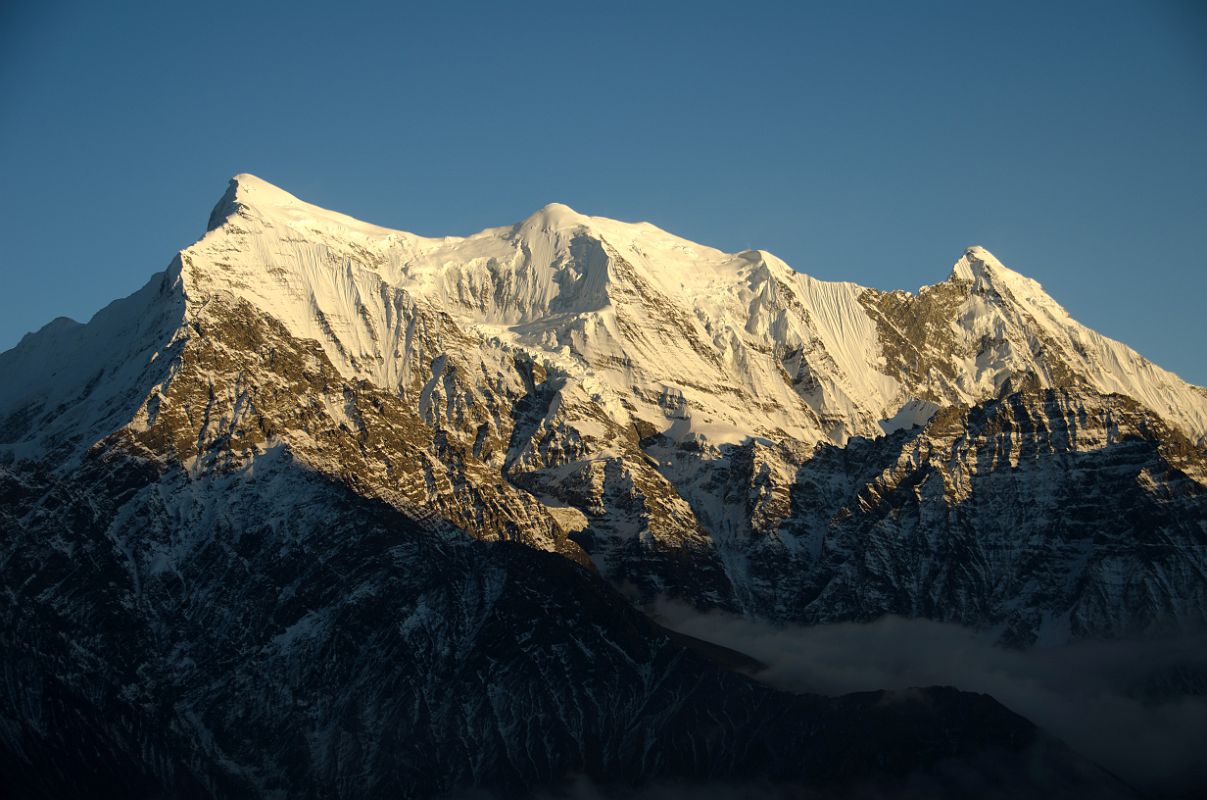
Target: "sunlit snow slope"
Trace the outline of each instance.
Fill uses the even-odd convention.
[[[1039,387],[1076,384],[1137,399],[1198,441],[1207,433],[1207,395],[1129,349],[1078,324],[1033,281],[1008,269],[982,248],[969,248],[946,281],[916,294],[879,292],[848,283],[822,282],[794,271],[778,258],[759,250],[729,254],[684,240],[647,223],[633,224],[579,214],[564,205],[550,204],[520,223],[461,237],[427,238],[371,225],[310,205],[251,175],[239,175],[216,210],[205,238],[181,253],[184,287],[191,308],[201,307],[212,294],[234,293],[283,322],[293,335],[318,341],[341,373],[405,392],[411,381],[432,379],[433,363],[415,358],[413,316],[401,312],[408,303],[429,306],[481,341],[485,381],[498,354],[523,350],[566,378],[562,393],[588,412],[576,420],[583,435],[605,435],[600,422],[626,427],[638,420],[675,437],[723,444],[759,436],[842,443],[851,435],[871,436],[922,421],[940,404],[968,404],[997,395],[1008,381]]]

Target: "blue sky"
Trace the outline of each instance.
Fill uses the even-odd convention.
[[[653,222],[675,233],[728,250],[762,246],[813,276],[908,290],[943,279],[966,244],[983,244],[1009,265],[1037,279],[1078,318],[1199,384],[1207,384],[1203,312],[1207,286],[1207,13],[1195,2],[527,3],[80,3],[14,1],[0,8],[0,350],[59,314],[84,320],[108,301],[133,291],[199,235],[230,174],[251,171],[305,199],[381,224],[428,234],[461,234],[518,220],[555,199],[586,213]]]

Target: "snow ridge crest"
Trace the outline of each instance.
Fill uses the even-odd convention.
[[[1080,385],[1136,398],[1196,441],[1207,441],[1207,394],[1073,320],[1036,282],[1006,267],[983,247],[969,247],[955,264],[945,290],[912,296],[810,278],[763,250],[728,253],[675,236],[652,225],[589,216],[552,202],[519,223],[458,237],[429,238],[370,224],[311,204],[251,174],[232,177],[201,240],[181,252],[156,289],[144,292],[128,308],[172,304],[156,326],[106,324],[106,338],[141,329],[144,341],[109,345],[110,352],[136,352],[143,361],[188,334],[188,322],[205,318],[215,297],[243,301],[284,325],[294,338],[317,342],[340,374],[404,394],[421,390],[437,354],[415,349],[419,331],[446,331],[432,344],[458,356],[474,374],[491,375],[518,355],[561,377],[565,408],[589,409],[570,422],[594,429],[587,416],[626,430],[639,422],[676,439],[723,445],[761,438],[845,444],[852,435],[872,438],[925,420],[905,411],[976,403],[1031,375],[1045,386]],[[0,360],[31,365],[64,338],[96,338],[96,324],[32,335]],[[28,381],[58,395],[78,391],[92,375]],[[0,421],[32,398],[25,390],[0,409]]]

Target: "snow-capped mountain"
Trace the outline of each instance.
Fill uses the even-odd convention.
[[[318,472],[345,480],[414,518],[448,523],[481,538],[514,538],[593,562],[613,581],[750,613],[809,622],[896,613],[935,615],[981,626],[1006,626],[1022,637],[1121,633],[1204,618],[1201,550],[1207,393],[1077,323],[1033,281],[1010,270],[981,248],[969,248],[945,281],[912,294],[813,280],[761,250],[727,255],[652,227],[584,216],[555,203],[519,223],[470,236],[431,239],[367,224],[305,203],[258,178],[241,174],[214,209],[206,235],[138,293],[105,309],[87,326],[57,320],[0,358],[7,379],[0,402],[4,448],[11,456],[72,465],[84,449],[117,430],[168,446],[170,455],[195,473],[216,459],[243,463],[281,445]],[[1162,558],[1106,568],[1093,538],[1110,529],[1138,548],[1126,508],[1106,511],[1132,489],[1141,504],[1180,504],[1157,534],[1180,543]],[[1016,589],[1037,584],[1020,550],[1070,526],[1085,528],[1045,570],[1056,577],[1021,604]],[[1070,463],[1112,462],[1132,437],[1150,443],[1098,502],[1104,480],[1084,484]],[[817,484],[815,456],[853,444],[847,457],[870,448],[884,474],[855,476],[842,468]],[[901,514],[914,507],[927,521],[917,569],[905,574],[891,552],[915,534]],[[890,486],[900,494],[902,479],[909,490],[889,516],[858,524]],[[975,558],[959,565],[934,555],[955,539],[966,540]],[[994,479],[1009,483],[1018,517],[1002,533],[1001,493]],[[891,587],[869,596],[869,557]],[[886,530],[888,552],[866,551],[881,540],[855,524]],[[299,348],[306,354],[287,364],[279,353]],[[851,581],[855,599],[831,599]],[[984,431],[974,421],[1008,417]],[[947,591],[972,600],[938,602]],[[1155,598],[1136,609],[1132,595]]]
[[[58,319],[0,357],[0,510],[8,688],[0,714],[10,764],[35,777],[39,759],[74,758],[97,785],[218,793],[288,793],[309,782],[334,795],[365,796],[412,784],[418,796],[463,784],[533,786],[571,770],[636,778],[698,774],[835,781],[863,769],[901,771],[992,746],[1016,750],[1028,739],[1007,715],[960,694],[903,713],[901,725],[949,727],[887,766],[870,755],[831,774],[828,761],[799,758],[852,701],[790,700],[728,670],[736,655],[702,651],[647,622],[610,587],[634,588],[639,601],[663,595],[779,621],[860,620],[893,613],[960,621],[1018,644],[1204,626],[1207,609],[1207,393],[1074,321],[1040,286],[972,247],[945,281],[912,294],[813,280],[762,250],[727,255],[644,224],[619,223],[551,204],[516,225],[435,240],[368,224],[306,203],[253,176],[237,176],[212,213],[207,232],[137,293],[110,305],[85,325]],[[884,722],[877,711],[857,712],[833,741],[846,748]],[[816,725],[747,712],[802,702]],[[78,747],[53,731],[64,715],[80,720],[92,738]],[[979,715],[989,724],[951,737],[957,720]],[[113,773],[87,753],[117,753]]]
[[[582,559],[580,545],[612,580],[775,618],[825,620],[885,613],[931,614],[980,625],[1018,625],[1019,615],[1059,632],[1109,634],[1205,615],[1195,546],[1173,550],[1182,567],[1150,563],[1096,580],[1095,548],[1078,537],[1066,566],[1052,565],[1066,591],[1044,588],[1045,601],[1018,605],[1014,585],[1035,584],[1028,568],[1008,576],[979,556],[973,578],[1001,590],[1004,605],[979,596],[974,609],[929,599],[950,579],[941,543],[967,538],[974,551],[1018,548],[1074,521],[1095,533],[1121,525],[1119,512],[1073,516],[1073,507],[1106,509],[1129,486],[1153,501],[1181,473],[1176,539],[1190,546],[1201,537],[1207,394],[1074,321],[1036,283],[1006,268],[980,247],[967,250],[946,281],[912,294],[813,280],[761,250],[728,255],[642,224],[582,216],[563,205],[549,205],[519,224],[460,238],[430,239],[370,225],[303,202],[258,178],[241,174],[214,209],[206,235],[138,293],[105,309],[87,326],[57,320],[0,358],[7,380],[0,401],[4,449],[14,457],[72,465],[83,450],[117,430],[167,443],[172,456],[194,473],[216,459],[246,461],[281,445],[323,474],[357,478],[357,489],[417,518],[449,523],[481,538],[516,538]],[[932,515],[915,590],[869,603],[828,600],[848,580],[865,587],[870,576],[850,558],[878,540],[864,531],[840,537],[899,476],[909,474],[907,506]],[[1136,462],[1099,504],[1064,460],[1110,461],[1128,435],[1151,441],[1152,458]],[[884,472],[853,484],[848,469],[824,476],[843,485],[818,509],[814,456],[853,442],[877,452]],[[995,541],[1002,514],[968,515],[983,498],[999,504],[1001,492],[973,490],[1008,468],[1021,517]],[[935,445],[952,414],[1001,415],[1008,406],[1012,417],[979,442],[967,421]],[[1146,615],[1126,599],[1129,592],[1197,599],[1188,607]],[[289,366],[268,358],[254,326],[310,353]],[[889,541],[900,544],[910,522],[890,519]],[[342,385],[307,386],[326,367]],[[1054,484],[1084,501],[1052,500]],[[933,490],[918,472],[934,466]]]

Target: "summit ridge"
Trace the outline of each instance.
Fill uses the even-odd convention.
[[[1029,375],[1044,385],[1056,385],[1066,375],[1100,389],[1137,397],[1196,441],[1207,435],[1207,407],[1199,392],[1129,349],[1078,324],[1034,281],[1006,267],[982,246],[969,247],[937,290],[898,309],[898,294],[810,278],[762,249],[730,254],[691,242],[652,226],[583,215],[560,203],[551,203],[510,228],[492,228],[464,237],[428,238],[363,222],[312,206],[252,175],[233,178],[228,199],[257,210],[235,224],[220,225],[183,253],[186,283],[203,296],[212,291],[232,291],[285,323],[295,335],[318,341],[342,371],[380,381],[399,377],[381,343],[399,335],[386,296],[394,292],[453,317],[458,325],[572,372],[589,372],[653,425],[663,412],[644,400],[671,386],[699,409],[693,433],[719,442],[781,430],[806,441],[842,440],[851,435],[872,436],[914,401],[971,403],[990,396],[1008,379]],[[900,341],[903,321],[892,314],[925,315],[941,295],[953,305],[924,341]],[[693,382],[760,399],[764,412],[733,414],[694,387]],[[911,363],[894,364],[894,350],[911,349]],[[967,299],[955,291],[960,283],[972,286]]]

